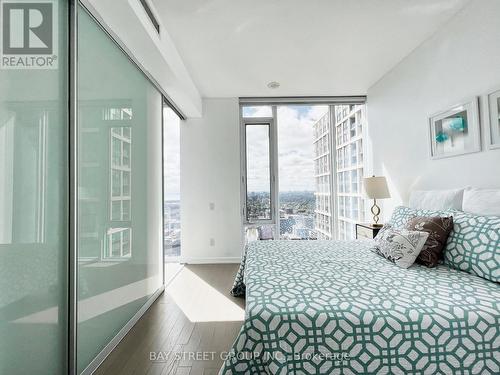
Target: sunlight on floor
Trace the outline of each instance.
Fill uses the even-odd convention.
[[[191,322],[239,321],[244,321],[244,309],[232,301],[229,297],[224,295],[186,267],[185,266],[182,270],[166,289],[166,293],[170,295],[181,310]]]
[[[165,269],[165,285],[167,285],[176,277],[178,272],[183,268],[183,265],[177,262],[166,262],[164,263]]]

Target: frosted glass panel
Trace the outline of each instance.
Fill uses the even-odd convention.
[[[162,100],[161,95],[84,10],[79,10],[79,90],[78,161],[79,241],[78,264],[78,371],[82,371],[136,313],[162,284],[162,209],[161,130]]]
[[[52,22],[53,30],[58,30],[57,35],[47,35],[53,43],[51,52],[59,57],[56,69],[36,69],[20,66],[0,69],[0,374],[66,374],[67,312],[67,263],[68,241],[67,225],[68,175],[68,139],[67,86],[68,66],[65,57],[67,53],[67,26],[68,12],[65,1],[53,1],[50,7],[43,10],[46,17],[40,22]],[[18,14],[26,14],[30,4],[6,3],[0,1],[0,6],[24,6],[24,10],[17,10]],[[19,34],[17,29],[10,29],[10,40],[14,40]],[[1,52],[8,53],[4,47]]]

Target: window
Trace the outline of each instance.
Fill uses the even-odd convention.
[[[273,218],[273,202],[272,173],[271,134],[272,126],[272,122],[252,122],[250,121],[245,123],[244,138],[245,136],[245,168],[246,172],[245,185],[245,199],[246,203],[245,210],[245,214],[246,222],[253,223],[272,222]]]
[[[131,148],[131,127],[114,127],[110,129],[111,148],[111,174],[110,221],[126,221],[130,220],[131,214],[130,210],[131,202]]]
[[[243,107],[242,108],[242,117],[245,118],[272,118],[273,114],[272,113],[272,107],[270,106],[245,106]]]
[[[320,231],[327,231],[329,227],[331,214],[328,201],[329,187],[330,161],[329,156],[330,130],[329,107],[324,105],[281,105],[276,108],[277,128],[277,158],[279,182],[278,187],[279,229],[279,238],[283,239],[304,240],[312,240],[323,237]]]
[[[364,208],[361,190],[363,171],[363,146],[362,141],[364,113],[364,105],[272,105],[242,106],[242,152],[243,212],[245,225],[271,226],[275,239],[329,239],[336,238],[349,239],[354,237],[354,223],[364,220]]]
[[[181,119],[169,106],[165,105],[163,111],[163,140],[164,148],[163,152],[164,164],[164,229],[164,241],[165,263],[176,263],[181,253],[181,210],[180,187],[180,141]]]
[[[104,258],[118,259],[123,258],[130,258],[132,254],[131,245],[131,228],[109,228],[107,235],[108,241],[108,245],[105,250]]]

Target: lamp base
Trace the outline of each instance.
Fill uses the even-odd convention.
[[[373,199],[373,205],[371,208],[371,212],[373,215],[373,224],[371,224],[375,227],[382,226],[382,225],[378,223],[379,219],[380,212],[380,208],[377,204],[376,199]]]

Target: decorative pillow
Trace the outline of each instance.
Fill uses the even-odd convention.
[[[273,234],[272,226],[259,226],[258,228],[259,236],[259,240],[272,240],[274,237],[274,232]]]
[[[405,228],[410,219],[417,217],[433,217],[437,216],[444,217],[450,216],[450,210],[445,211],[425,210],[419,209],[415,209],[403,206],[397,206],[394,210],[390,220],[387,224],[395,228],[401,229]]]
[[[443,190],[421,191],[413,191],[410,196],[409,203],[409,207],[417,209],[436,210],[445,210],[452,209],[461,210],[462,208],[464,189],[456,189],[452,190]]]
[[[445,261],[450,267],[464,271],[495,282],[500,282],[500,217],[492,216],[480,216],[454,210],[453,214],[454,220],[454,224],[446,245],[444,255]]]
[[[430,234],[426,232],[414,231],[410,231],[403,229],[395,229],[387,225],[383,227],[375,238],[375,247],[371,250],[387,259],[402,268],[409,268],[415,261]]]
[[[463,211],[477,215],[494,216],[500,216],[500,189],[479,189],[472,188],[464,190],[463,205]]]
[[[408,222],[406,228],[411,231],[421,231],[428,232],[429,236],[417,258],[417,263],[422,264],[428,267],[436,267],[442,256],[442,252],[448,238],[449,234],[453,227],[453,217],[415,217]]]

